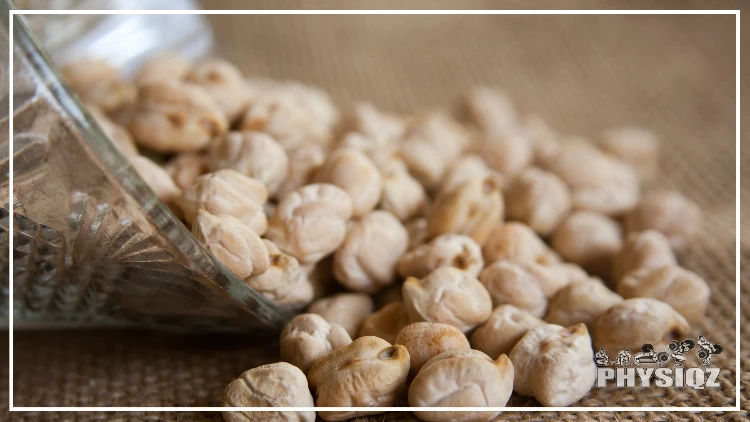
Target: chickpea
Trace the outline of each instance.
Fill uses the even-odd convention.
[[[313,144],[311,145],[305,145],[288,152],[288,168],[287,173],[274,196],[277,199],[282,199],[288,194],[310,183],[316,170],[320,168],[325,161],[326,155],[326,151],[323,147]]]
[[[409,243],[408,250],[412,250],[418,246],[424,244],[428,240],[427,229],[427,222],[426,218],[416,218],[404,224],[406,229],[409,234]]]
[[[453,190],[463,183],[473,179],[480,178],[492,177],[501,190],[505,189],[507,182],[502,174],[489,168],[481,156],[474,154],[466,154],[460,158],[449,167],[443,178],[440,191],[448,192]]]
[[[451,266],[467,272],[476,278],[484,265],[480,246],[469,236],[454,234],[445,234],[434,238],[431,242],[419,246],[402,255],[398,262],[398,272],[403,278],[410,277],[423,278],[437,268]]]
[[[425,208],[427,200],[427,195],[422,185],[405,170],[399,168],[395,168],[382,172],[383,180],[383,188],[380,208],[393,214],[401,221],[406,221],[421,214]]]
[[[112,121],[99,107],[94,104],[86,104],[86,108],[107,137],[125,157],[130,157],[138,155],[138,149],[130,133],[123,127]]]
[[[148,83],[139,87],[138,96],[133,115],[128,127],[135,140],[139,145],[158,152],[184,152],[197,151],[207,146],[212,138],[225,132],[228,127],[228,122],[211,98],[201,86],[176,81]]]
[[[171,204],[181,194],[180,190],[166,171],[147,157],[139,155],[135,155],[128,158],[131,164],[139,175],[154,192],[159,199],[166,204]]]
[[[319,183],[329,183],[339,187],[351,196],[353,206],[353,217],[362,216],[373,210],[380,200],[383,188],[383,182],[381,174],[369,158],[358,150],[343,148],[335,151],[330,155],[322,167],[316,172],[315,181]]]
[[[526,225],[516,222],[508,222],[495,225],[482,248],[485,263],[492,263],[499,260],[510,260],[529,263],[537,263],[545,265],[560,263],[561,259]]]
[[[514,179],[519,173],[532,164],[533,156],[533,152],[529,141],[525,135],[518,131],[514,131],[503,135],[497,135],[483,139],[477,146],[477,153],[483,157],[490,169],[495,170],[499,172],[510,180]]]
[[[266,271],[260,274],[248,277],[244,280],[246,284],[277,305],[281,307],[296,310],[307,306],[313,299],[313,286],[308,280],[305,272],[301,270],[299,263],[296,259],[282,252],[276,244],[266,238],[262,240],[268,252],[269,265]]]
[[[66,82],[80,97],[84,102],[93,104],[99,107],[106,113],[113,113],[133,103],[136,99],[137,91],[133,85],[122,80],[116,69],[110,66],[106,61],[97,59],[87,59],[68,63],[61,68],[61,73]]]
[[[303,187],[289,194],[282,199],[269,222],[267,237],[275,242],[283,250],[293,256],[303,264],[310,264],[318,261],[333,252],[344,242],[347,229],[347,222],[352,215],[352,201],[347,193],[334,185],[326,184],[311,184]]]
[[[238,68],[232,64],[224,60],[213,58],[204,60],[194,65],[185,76],[186,80],[201,86],[206,90],[229,122],[237,120],[248,106],[250,94],[246,87],[244,77]]]
[[[308,312],[320,315],[329,322],[338,324],[345,328],[351,337],[355,339],[364,321],[374,310],[374,303],[370,296],[360,293],[340,293],[335,295],[319,299],[313,302],[308,308]]]
[[[356,104],[350,117],[352,130],[361,133],[368,138],[389,142],[401,139],[405,129],[406,123],[402,117],[382,112],[369,103],[359,103]]]
[[[135,83],[139,85],[156,82],[164,82],[172,80],[179,80],[184,78],[190,67],[190,63],[183,56],[173,53],[166,53],[155,56],[144,63],[138,71],[134,79]]]
[[[497,356],[508,354],[516,344],[527,331],[543,324],[543,321],[530,313],[520,309],[512,305],[506,304],[495,307],[488,320],[476,328],[470,337],[470,341],[472,348],[479,350],[490,356]]]
[[[416,322],[404,326],[397,334],[395,344],[403,345],[409,351],[410,361],[410,366],[409,379],[413,378],[428,360],[448,350],[461,349],[470,349],[470,345],[468,340],[462,331],[452,325],[440,323],[426,322]]]
[[[301,266],[301,270],[305,273],[308,280],[313,288],[313,298],[316,299],[332,294],[338,287],[338,286],[333,275],[333,257],[330,256],[318,262]]]
[[[503,200],[496,182],[491,177],[482,179],[475,179],[465,182],[451,192],[442,192],[430,208],[427,215],[428,233],[431,237],[446,233],[464,234],[470,236],[479,244],[483,244],[493,227],[503,219]]]
[[[554,158],[561,148],[559,136],[540,116],[534,115],[528,115],[523,118],[521,122],[522,130],[525,132],[530,144],[533,154],[533,163],[538,166],[543,168],[547,168],[549,164]]]
[[[514,379],[514,391],[521,395],[534,396],[543,406],[567,406],[583,398],[593,386],[596,376],[596,366],[594,362],[590,336],[584,324],[577,324],[566,328],[552,324],[544,324],[528,331],[514,347],[509,356],[515,370]]]
[[[622,297],[608,289],[602,282],[595,280],[582,280],[570,283],[562,289],[549,301],[546,315],[544,319],[549,323],[564,326],[569,326],[579,323],[583,323],[593,332],[595,322],[598,317],[614,305],[623,301]]]
[[[492,301],[486,289],[476,278],[465,272],[453,267],[440,267],[421,280],[411,277],[405,280],[402,293],[411,321],[415,322],[422,321],[447,323],[467,332],[488,319],[492,308]]]
[[[554,174],[537,168],[526,168],[514,181],[506,195],[507,212],[509,218],[523,222],[541,236],[551,235],[571,209],[571,202],[569,190],[562,180]]]
[[[186,189],[196,183],[198,177],[206,173],[207,169],[205,159],[202,155],[195,153],[181,153],[165,164],[164,168],[174,181],[179,188]]]
[[[338,349],[351,343],[352,339],[344,328],[337,324],[328,322],[320,316],[315,314],[303,314],[295,317],[286,325],[281,334],[280,347],[281,359],[301,369],[303,373],[307,373],[311,366],[319,359],[327,355],[334,350]]]
[[[274,195],[278,190],[287,174],[288,168],[288,160],[287,155],[283,148],[267,134],[258,132],[228,132],[220,141],[215,143],[210,150],[208,158],[208,163],[213,170],[232,168],[242,174],[260,181],[265,185],[270,195]]]
[[[576,211],[567,217],[557,229],[552,238],[551,244],[555,251],[566,260],[580,265],[590,273],[606,277],[612,274],[614,259],[621,249],[623,242],[622,230],[617,221],[598,213],[587,211]]]
[[[228,215],[214,216],[201,208],[195,218],[192,231],[198,241],[235,275],[242,279],[264,273],[269,268],[269,252],[265,244],[258,235],[238,219]]]
[[[477,87],[468,94],[465,101],[468,114],[471,120],[479,126],[486,135],[503,135],[508,133],[517,129],[518,125],[518,119],[515,108],[507,95],[499,90],[488,87]]]
[[[698,275],[674,264],[656,268],[641,268],[628,272],[617,284],[617,290],[624,298],[647,297],[658,299],[671,306],[685,318],[691,324],[703,321],[710,298],[711,291],[705,280]]]
[[[536,272],[532,264],[525,264],[521,262],[501,260],[493,263],[485,268],[479,275],[479,280],[486,288],[491,298],[493,306],[509,304],[527,312],[536,317],[543,317],[547,306],[547,297],[543,288],[543,281],[540,273]]]
[[[279,362],[251,369],[243,373],[240,377],[229,384],[224,391],[222,406],[227,407],[314,407],[314,400],[310,393],[304,373],[296,367],[284,362]],[[287,422],[314,422],[317,414],[313,411],[276,411],[270,410],[259,412],[246,412],[226,411],[222,412],[223,419],[228,422],[282,421]]]
[[[369,336],[360,338],[349,344],[334,351],[314,363],[308,374],[308,381],[316,393],[316,407],[373,407],[372,411],[366,410],[349,412],[343,411],[320,411],[319,416],[328,421],[346,420],[353,417],[380,413],[376,407],[386,407],[394,405],[400,392],[403,391],[409,370],[409,354],[405,347],[391,344],[379,338]]]
[[[247,225],[259,235],[265,233],[267,226],[267,222],[263,206],[267,199],[267,191],[264,185],[256,180],[242,175],[233,170],[220,170],[196,178],[196,183],[183,191],[182,195],[174,200],[181,209],[188,224],[192,224],[199,210],[203,209],[214,215],[230,215],[237,218]]]
[[[386,305],[381,309],[371,314],[364,320],[360,329],[358,337],[373,336],[378,337],[395,344],[397,336],[402,329],[409,324],[409,318],[405,307],[402,302],[395,302]]]
[[[664,235],[657,231],[653,230],[645,230],[647,231],[629,233],[622,248],[615,258],[614,265],[614,272],[616,281],[620,280],[625,274],[632,270],[643,268],[657,268],[677,264],[677,260],[671,248],[669,241]]]
[[[603,151],[616,157],[635,168],[640,178],[647,181],[653,179],[658,169],[659,151],[660,142],[654,133],[648,130],[632,127],[623,127],[608,130],[603,135],[599,146]]]
[[[627,232],[633,232],[651,229],[661,232],[668,238],[673,250],[679,252],[685,250],[698,234],[701,226],[702,214],[699,207],[692,201],[675,191],[656,191],[646,194],[638,205],[625,218],[625,225]]]
[[[495,361],[480,351],[453,349],[431,358],[422,368],[410,385],[408,395],[409,405],[415,407],[504,407],[512,394],[514,372],[513,365],[507,355],[500,355]],[[420,419],[426,421],[483,421],[488,422],[501,412],[489,412],[457,411],[443,412],[425,410],[413,412]]]

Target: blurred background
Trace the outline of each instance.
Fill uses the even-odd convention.
[[[728,374],[719,391],[642,389],[592,394],[584,400],[583,406],[735,406],[735,329],[735,143],[735,17],[731,15],[391,15],[311,16],[224,15],[206,17],[214,32],[214,53],[235,62],[246,75],[298,80],[322,86],[344,110],[359,100],[368,100],[384,110],[402,112],[426,108],[453,110],[464,92],[476,85],[493,85],[506,91],[521,111],[539,114],[559,133],[594,138],[612,126],[633,125],[651,129],[663,140],[660,186],[678,189],[702,206],[706,223],[700,240],[684,259],[684,266],[706,277],[712,285],[712,305],[702,328],[730,352],[719,357]],[[225,384],[247,368],[277,360],[276,345],[250,337],[168,335],[139,331],[18,331],[15,336],[15,406],[216,406]],[[208,8],[378,8],[403,7],[402,2],[308,2],[206,1],[199,4]],[[740,1],[579,1],[565,2],[570,8],[740,8]],[[559,2],[414,1],[410,8],[563,7]],[[623,418],[665,419],[672,416],[636,412],[622,416],[571,414],[566,418]],[[155,419],[214,420],[217,414],[147,414]],[[743,331],[743,395],[747,395],[750,337]],[[508,420],[559,420],[561,414],[505,414]],[[742,276],[743,320],[748,319],[750,280]],[[76,420],[110,420],[111,414],[79,415]],[[406,420],[408,415],[385,415],[371,420]],[[45,420],[41,415],[22,414],[18,420]],[[743,262],[749,258],[750,247],[743,241]],[[7,360],[7,339],[2,339],[0,349]],[[121,420],[143,415],[135,413],[121,415]]]

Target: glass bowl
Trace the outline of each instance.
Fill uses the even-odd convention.
[[[22,17],[16,14],[13,18],[13,110],[2,110],[2,206],[0,210],[1,245],[7,249],[12,229],[13,295],[14,329],[40,326],[139,325],[195,330],[278,330],[291,315],[266,299],[233,275],[198,243],[181,221],[160,201],[108,139],[64,83],[53,62]],[[13,187],[12,210],[9,199],[9,115],[13,120]],[[3,255],[4,277],[1,290],[6,297],[10,293],[7,255]],[[0,92],[7,105],[9,75],[2,74]],[[130,58],[141,59],[154,52],[143,48]],[[0,0],[5,17],[13,6],[6,0]],[[9,38],[9,20],[3,22],[4,37]],[[89,20],[81,34],[99,25]],[[178,41],[195,47],[195,39],[187,38]],[[8,69],[8,58],[4,57],[3,69]],[[13,211],[12,228],[8,216]],[[80,33],[69,38],[80,39]],[[140,23],[147,30],[150,24]]]

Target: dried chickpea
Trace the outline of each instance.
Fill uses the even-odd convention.
[[[390,284],[396,280],[396,265],[398,260],[408,247],[408,233],[398,219],[386,211],[373,211],[352,224],[344,241],[334,254],[333,269],[335,278],[343,285],[353,291],[373,293]]]
[[[207,146],[212,138],[225,132],[228,127],[228,123],[211,98],[201,86],[172,80],[170,81],[149,83],[139,86],[138,96],[133,115],[128,127],[136,142],[141,146],[160,152],[184,152],[197,151]]]
[[[86,104],[86,109],[91,115],[100,127],[109,140],[111,140],[121,153],[127,157],[138,156],[138,149],[130,133],[123,127],[114,122],[97,106],[93,104]]]
[[[296,259],[284,253],[271,241],[267,239],[262,240],[268,252],[269,265],[266,271],[260,274],[245,278],[246,284],[277,305],[289,309],[299,309],[309,304],[313,299],[313,286],[308,280],[306,275],[301,269]]]
[[[393,168],[386,171],[382,171],[383,183],[383,188],[380,208],[393,214],[402,221],[406,221],[421,214],[425,208],[427,200],[427,195],[422,185],[405,170],[400,168]]]
[[[561,263],[560,259],[536,234],[532,229],[522,223],[514,222],[508,222],[495,225],[482,248],[485,263],[489,264],[499,260],[512,260],[527,263],[531,262],[545,265]]]
[[[642,180],[652,180],[658,170],[659,150],[659,146],[660,142],[654,133],[648,130],[632,127],[623,127],[621,128],[611,129],[603,133],[599,146],[605,152],[612,155],[629,164],[635,169]]]
[[[340,148],[330,154],[324,164],[316,173],[314,179],[318,183],[329,183],[343,189],[351,198],[353,206],[353,217],[362,216],[374,209],[381,199],[383,187],[382,177],[377,168],[367,156],[356,150],[348,148]]]
[[[614,259],[621,249],[623,242],[622,229],[616,221],[602,214],[588,211],[575,211],[566,218],[558,228],[552,237],[551,244],[555,251],[566,260],[580,265],[589,273],[606,277],[612,274]]]
[[[558,134],[554,132],[550,126],[539,116],[535,115],[524,116],[521,122],[521,126],[529,141],[533,154],[533,163],[545,169],[560,149],[560,140]]]
[[[670,265],[677,265],[677,260],[671,248],[669,241],[664,235],[657,231],[653,230],[647,230],[642,232],[634,232],[627,235],[623,246],[619,253],[615,256],[614,267],[615,282],[620,280],[624,275],[632,270],[643,268],[657,268]]]
[[[483,244],[493,227],[503,220],[503,200],[498,186],[494,179],[489,177],[481,179],[473,179],[463,183],[453,191],[440,193],[427,213],[428,235],[432,237],[442,234],[449,233],[465,234],[471,237],[479,244]]]
[[[406,229],[409,234],[409,245],[408,250],[414,249],[416,247],[423,244],[427,241],[428,237],[427,232],[427,222],[426,218],[416,218],[404,224]]]
[[[163,82],[171,80],[179,80],[184,78],[190,68],[190,64],[182,55],[171,53],[166,53],[155,56],[144,63],[138,71],[134,79],[135,83],[139,85],[156,82]]]
[[[319,359],[327,355],[334,350],[338,349],[351,343],[352,339],[344,328],[337,324],[328,322],[320,316],[315,314],[303,314],[295,317],[284,327],[280,339],[280,356],[283,361],[288,362],[302,370],[303,373],[307,373],[311,366]]]
[[[358,337],[372,336],[381,338],[395,345],[397,336],[402,329],[409,324],[409,318],[404,305],[400,302],[395,302],[387,305],[365,318],[360,329]]]
[[[662,233],[668,238],[673,250],[677,252],[683,251],[693,240],[700,230],[702,215],[700,208],[692,201],[675,191],[654,191],[645,195],[637,206],[625,218],[625,227],[628,232],[648,230],[656,230]]]
[[[523,222],[541,236],[550,235],[562,221],[571,209],[570,191],[561,179],[553,173],[536,168],[526,168],[514,181],[506,194],[505,201],[509,218]]]
[[[298,189],[303,186],[310,183],[316,170],[322,166],[326,158],[326,150],[319,145],[311,144],[313,145],[305,145],[288,152],[288,168],[286,176],[282,181],[274,197],[277,199],[281,199],[291,192]]]
[[[590,336],[584,324],[577,324],[566,328],[552,324],[544,324],[528,331],[513,348],[509,356],[515,369],[514,380],[514,391],[521,395],[534,396],[543,406],[567,406],[583,398],[593,386],[596,376],[596,370]]]
[[[336,250],[345,240],[347,228],[347,222],[352,214],[352,201],[347,193],[334,185],[326,184],[310,184],[296,190],[284,197],[278,205],[269,223],[267,237],[272,240],[283,250],[297,259],[302,264],[310,264],[318,261]]]
[[[137,90],[133,85],[122,80],[118,72],[105,61],[96,59],[85,59],[66,64],[61,69],[61,73],[66,82],[80,97],[84,102],[93,104],[99,107],[106,113],[112,113],[123,107],[133,103],[137,94]]]
[[[571,191],[572,204],[574,209],[591,211],[611,215],[620,215],[634,208],[638,203],[640,192],[638,177],[634,169],[625,163],[615,158],[605,154],[588,142],[576,141],[570,141],[564,145],[551,161],[549,165],[549,170],[556,174],[567,184]]]
[[[192,230],[193,234],[206,249],[210,252],[235,275],[242,279],[264,273],[269,267],[269,252],[265,244],[258,235],[238,219],[228,215],[221,215],[215,216],[201,208],[194,220]]]
[[[619,351],[627,348],[635,350],[643,344],[650,343],[657,349],[667,347],[667,343],[673,339],[682,338],[690,333],[691,328],[687,320],[669,305],[654,298],[631,298],[614,305],[597,318],[593,334],[595,349],[604,349],[609,356],[616,356]]]
[[[496,170],[509,179],[513,179],[522,171],[532,164],[533,154],[529,141],[525,135],[518,131],[514,131],[504,135],[498,135],[481,140],[477,145],[476,152],[483,157],[490,169]]]
[[[518,126],[518,120],[516,112],[510,98],[502,91],[488,87],[478,87],[470,91],[465,99],[465,103],[469,118],[480,127],[485,134],[491,136],[503,135],[516,130]]]
[[[313,364],[308,374],[308,381],[316,393],[316,407],[372,407],[371,411],[365,410],[349,412],[343,411],[318,411],[320,417],[328,421],[346,420],[353,417],[381,413],[376,407],[387,407],[395,404],[399,394],[403,391],[409,370],[409,355],[405,347],[398,345],[393,346],[385,340],[376,337],[369,336],[359,338],[350,344],[333,351]]]
[[[244,175],[251,177],[263,183],[267,189],[270,196],[275,194],[286,176],[289,167],[287,155],[283,148],[267,134],[258,132],[229,132],[219,141],[214,143],[209,151],[208,160],[209,165],[212,170],[227,169],[233,169]]]
[[[243,76],[237,67],[224,60],[214,58],[205,60],[193,66],[185,76],[186,80],[196,84],[202,86],[211,97],[229,122],[235,121],[246,110],[250,97],[250,93],[246,87]]]
[[[543,321],[530,313],[520,309],[512,305],[506,304],[494,308],[488,320],[476,328],[470,337],[470,341],[472,348],[479,350],[490,356],[498,356],[509,353],[515,345],[527,331],[543,324]]]
[[[409,387],[408,400],[411,407],[505,407],[512,393],[514,373],[513,365],[506,355],[500,355],[495,361],[480,351],[470,350],[449,350],[431,359],[423,367]],[[436,422],[447,421],[470,422],[490,422],[501,412],[495,411],[480,412],[468,411],[458,411],[442,412],[425,410],[414,412],[415,416],[424,421]]]
[[[418,373],[425,363],[434,357],[448,350],[461,349],[470,349],[470,345],[468,340],[462,331],[452,325],[440,323],[426,322],[416,322],[405,326],[397,335],[394,344],[398,344],[403,346],[409,351],[410,361],[410,366],[409,375],[411,379]]]
[[[197,178],[195,184],[185,189],[181,195],[175,199],[176,204],[182,209],[186,221],[191,225],[199,209],[204,209],[214,215],[226,214],[237,218],[247,225],[259,235],[265,233],[267,226],[267,222],[263,206],[267,199],[267,191],[264,185],[256,180],[242,175],[233,170],[226,169],[204,175]]]
[[[428,243],[419,246],[402,255],[398,262],[398,274],[404,278],[409,277],[424,278],[435,269],[447,266],[451,266],[467,272],[476,278],[484,265],[480,246],[469,236],[454,234],[445,234],[437,237]]]
[[[240,377],[229,384],[223,392],[222,407],[314,407],[314,400],[310,393],[305,375],[301,370],[294,366],[284,362],[280,362],[253,368],[243,373]],[[267,421],[272,420],[282,422],[314,422],[317,414],[313,411],[269,411],[251,412],[223,411],[222,416],[226,422],[244,422]]]
[[[486,164],[483,158],[475,154],[466,154],[460,158],[449,167],[443,178],[440,188],[441,191],[452,191],[461,184],[472,179],[480,178],[493,177],[500,189],[504,190],[507,182],[502,174],[496,171],[491,170]]]
[[[128,158],[131,164],[139,175],[154,192],[159,199],[166,204],[170,204],[181,194],[180,190],[166,171],[147,157],[139,155],[135,155]]]
[[[559,291],[549,302],[547,312],[543,319],[549,323],[564,326],[569,326],[579,323],[584,323],[588,329],[593,331],[596,319],[611,307],[623,301],[622,297],[609,289],[601,282],[593,279],[572,282]]]
[[[704,320],[706,310],[710,299],[711,291],[705,280],[695,273],[673,264],[657,268],[641,268],[628,272],[617,284],[617,292],[627,299],[638,297],[649,297],[658,299],[671,306],[678,312],[690,323],[697,323]]]
[[[359,103],[354,106],[350,119],[352,130],[363,134],[366,138],[380,140],[388,142],[397,140],[401,138],[405,129],[406,123],[403,119],[398,116],[382,112],[369,103]]]
[[[344,327],[351,337],[356,337],[364,321],[374,310],[374,303],[371,297],[365,294],[359,293],[340,293],[335,295],[319,299],[313,302],[308,308],[308,312],[320,315],[331,323],[335,323]]]
[[[489,293],[493,306],[509,304],[527,312],[536,317],[543,317],[547,306],[547,297],[543,288],[544,278],[535,269],[533,263],[526,263],[515,261],[500,260],[493,263],[486,267],[479,275],[479,280],[485,287]]]
[[[486,289],[476,278],[465,272],[453,267],[440,267],[421,280],[411,277],[407,278],[404,283],[402,293],[411,321],[416,322],[421,321],[447,323],[456,327],[465,333],[487,320],[492,308],[492,301]]]
[[[242,119],[239,130],[260,131],[268,133],[288,151],[293,150],[304,145],[314,144],[324,146],[330,145],[333,135],[332,130],[338,119],[339,112],[327,94],[319,88],[312,86],[296,83],[275,83],[266,86],[251,96],[249,106]]]
[[[206,173],[208,169],[205,162],[205,158],[201,155],[196,153],[181,153],[165,164],[164,168],[169,174],[180,189],[186,189],[195,184],[198,177]]]

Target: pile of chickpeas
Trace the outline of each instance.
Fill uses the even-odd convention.
[[[675,191],[641,191],[657,170],[659,141],[650,131],[629,127],[606,131],[597,142],[559,135],[535,115],[519,115],[503,92],[482,86],[466,95],[463,121],[435,110],[395,116],[364,102],[342,113],[322,89],[300,83],[247,78],[230,62],[212,58],[194,64],[177,55],[164,55],[147,62],[130,82],[103,61],[88,60],[67,64],[62,73],[104,131],[153,190],[190,228],[201,244],[250,287],[279,306],[300,312],[280,333],[281,362],[247,370],[225,388],[224,406],[269,407],[364,407],[357,412],[317,412],[329,422],[379,412],[378,408],[406,402],[413,407],[445,406],[504,407],[512,393],[533,397],[544,406],[568,406],[586,396],[595,382],[594,349],[613,355],[648,342],[658,348],[691,332],[690,323],[703,318],[711,291],[701,276],[679,266],[677,255],[688,247],[700,229],[701,211],[692,201]],[[226,421],[283,420],[314,421],[316,412],[269,412],[224,412]],[[498,413],[434,412],[427,409],[414,413],[424,421],[487,421]]]

